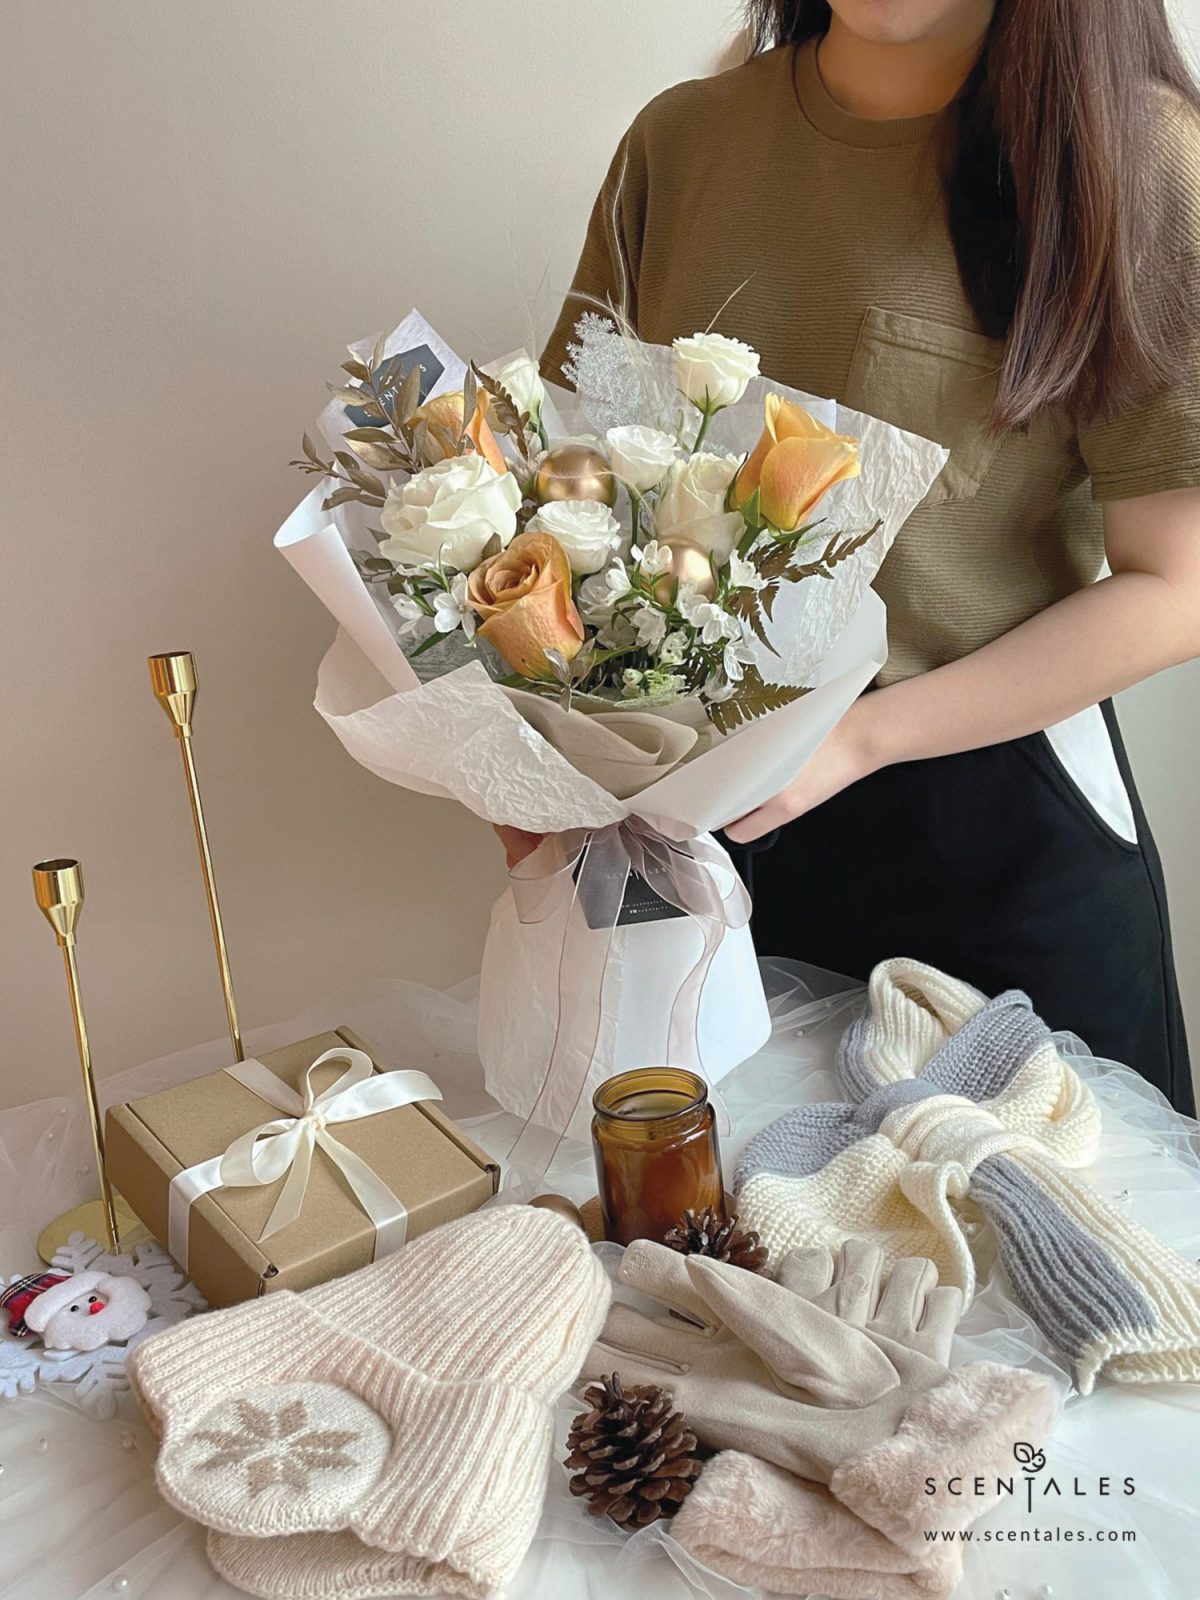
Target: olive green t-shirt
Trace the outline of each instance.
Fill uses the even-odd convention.
[[[1104,559],[1100,502],[1200,484],[1200,335],[1180,329],[1187,366],[1183,383],[1114,418],[1080,427],[1062,409],[1045,410],[1024,428],[996,437],[988,428],[1003,344],[981,334],[962,290],[938,175],[938,115],[894,121],[860,120],[837,105],[821,82],[815,45],[772,50],[721,76],[680,84],[651,101],[624,136],[594,209],[573,287],[582,296],[626,304],[641,337],[661,344],[710,326],[754,345],[766,376],[874,415],[942,443],[950,450],[949,463],[898,537],[875,582],[888,607],[890,654],[882,682],[907,677],[967,654],[1098,577]],[[1156,170],[1151,176],[1146,226],[1161,233],[1164,262],[1200,289],[1200,140],[1191,113],[1164,90],[1156,103]],[[543,371],[556,380],[584,302],[569,296],[543,357]]]

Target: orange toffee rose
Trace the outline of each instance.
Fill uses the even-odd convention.
[[[527,531],[514,537],[505,549],[485,560],[471,572],[468,584],[468,602],[483,620],[477,635],[491,643],[515,672],[532,679],[551,679],[555,676],[545,656],[552,649],[571,661],[584,642],[584,627],[572,599],[572,578],[569,560],[560,543],[548,533]]]
[[[434,447],[441,452],[440,460],[456,454],[458,442],[464,431],[463,418],[463,391],[444,394],[428,401],[411,414],[410,421],[415,424],[425,423]],[[507,471],[507,464],[487,421],[490,398],[481,388],[477,393],[475,409],[465,432],[480,455],[499,473]]]
[[[733,503],[739,509],[759,490],[761,515],[777,530],[792,531],[801,526],[824,494],[838,481],[859,475],[858,440],[833,433],[800,406],[770,392],[765,399],[765,428],[755,448],[740,470],[733,484]]]

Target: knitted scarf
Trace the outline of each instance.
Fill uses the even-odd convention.
[[[740,1221],[759,1232],[776,1262],[795,1246],[834,1246],[853,1235],[876,1241],[891,1265],[904,1256],[926,1256],[970,1299],[975,1289],[975,1251],[998,1254],[1016,1299],[1055,1347],[1071,1360],[1080,1393],[1089,1393],[1100,1371],[1126,1383],[1200,1379],[1200,1270],[1123,1214],[1072,1172],[1093,1160],[1101,1137],[1101,1114],[1090,1089],[1058,1053],[1049,1030],[1017,990],[986,1001],[975,989],[921,963],[897,958],[880,964],[870,977],[866,1007],[844,1035],[836,1065],[847,1101],[798,1106],[762,1131],[745,1148],[734,1182]]]

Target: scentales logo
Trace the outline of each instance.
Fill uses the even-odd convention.
[[[1116,1478],[1107,1475],[1089,1479],[1077,1477],[1040,1476],[1045,1464],[1045,1452],[1025,1442],[1016,1442],[1012,1452],[1021,1471],[1008,1476],[960,1475],[942,1479],[927,1476],[924,1481],[925,1496],[933,1496],[943,1492],[952,1496],[987,1496],[992,1494],[1023,1499],[1029,1512],[1033,1510],[1034,1500],[1063,1502],[1085,1498],[1130,1497],[1135,1494],[1135,1479],[1131,1476]]]

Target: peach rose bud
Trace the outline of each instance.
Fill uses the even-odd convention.
[[[556,676],[545,653],[553,649],[569,661],[577,655],[585,638],[584,627],[572,598],[570,563],[564,550],[554,536],[541,532],[525,532],[514,537],[506,548],[484,561],[469,575],[468,601],[483,620],[477,634],[493,645],[513,671],[531,679],[554,680]]]
[[[739,471],[733,487],[733,502],[739,509],[759,490],[761,511],[765,519],[776,528],[789,532],[802,525],[827,491],[837,482],[859,475],[858,440],[832,432],[799,405],[771,392],[765,399],[765,428],[753,451]]]
[[[443,459],[456,453],[458,441],[463,432],[463,391],[456,391],[432,398],[412,413],[410,419],[414,424],[424,422],[436,446],[441,450]],[[507,470],[507,464],[487,420],[490,398],[485,391],[479,389],[473,416],[465,431],[475,448],[495,471],[502,473]]]

